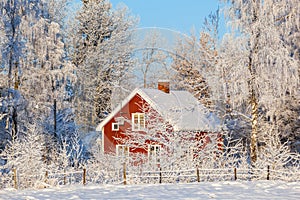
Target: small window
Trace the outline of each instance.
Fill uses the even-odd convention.
[[[144,130],[145,128],[145,114],[143,113],[132,113],[132,130],[137,131]]]
[[[149,145],[148,148],[148,154],[149,162],[156,163],[160,163],[160,159],[161,145]]]
[[[124,145],[116,145],[116,154],[118,157],[125,158],[129,156],[129,150],[128,146]]]
[[[112,123],[112,130],[114,131],[118,131],[119,129],[119,124],[117,123]]]

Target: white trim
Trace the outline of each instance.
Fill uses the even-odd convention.
[[[101,130],[102,138],[102,151],[104,154],[104,143],[105,145],[104,140],[104,127],[102,127],[102,132]]]

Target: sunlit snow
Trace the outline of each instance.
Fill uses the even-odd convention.
[[[300,195],[300,182],[263,181],[229,181],[224,182],[205,182],[197,183],[175,184],[169,184],[125,185],[88,185],[84,186],[80,185],[76,185],[53,188],[31,190],[22,190],[6,189],[0,191],[0,199],[46,199],[136,199],[185,199],[255,199],[290,199],[288,200],[299,199]]]

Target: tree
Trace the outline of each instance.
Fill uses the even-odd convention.
[[[136,84],[143,85],[144,88],[153,88],[157,87],[157,81],[160,79],[170,79],[172,73],[170,68],[169,70],[167,66],[169,57],[168,52],[164,52],[164,49],[160,48],[161,44],[166,43],[166,39],[157,31],[155,30],[148,33],[142,39],[142,41],[138,41],[142,48],[135,52],[135,56],[137,57],[136,70],[136,74],[141,77],[142,81]]]
[[[257,161],[254,166],[256,170],[254,171],[256,176],[261,177],[263,173],[260,173],[265,170],[269,167],[273,175],[270,177],[284,179],[289,179],[285,175],[280,173],[280,169],[281,170],[288,167],[290,171],[294,170],[298,170],[297,163],[299,166],[300,157],[299,153],[292,152],[287,142],[282,143],[280,134],[278,127],[271,124],[267,124],[264,128],[267,133],[263,139],[261,139],[266,145],[262,146]]]
[[[55,1],[46,2],[37,0],[35,1],[5,1],[1,2],[1,16],[2,22],[5,26],[6,36],[4,45],[5,47],[2,52],[2,63],[3,68],[1,71],[4,78],[3,83],[3,87],[8,88],[13,88],[20,91],[23,97],[27,100],[25,116],[18,116],[19,112],[12,112],[12,121],[15,122],[14,129],[15,135],[18,132],[17,127],[29,121],[37,120],[41,121],[49,114],[52,106],[56,114],[57,97],[61,100],[64,94],[64,85],[71,77],[72,68],[71,63],[65,60],[65,54],[64,45],[60,31],[61,27],[55,20],[62,20],[63,9],[60,10],[60,15],[54,16],[58,9],[57,5],[65,5],[66,1]],[[57,107],[61,106],[60,100]],[[56,120],[52,123],[55,127]],[[20,119],[24,120],[21,123]],[[54,130],[54,135],[57,133]]]
[[[1,159],[5,159],[6,163],[4,167],[10,170],[16,169],[18,174],[19,184],[17,185],[21,188],[25,188],[38,186],[38,184],[44,180],[44,176],[47,169],[46,163],[44,161],[44,156],[43,158],[45,148],[44,141],[44,135],[42,134],[40,129],[38,129],[36,125],[29,125],[27,128],[27,133],[25,137],[21,139],[17,138],[15,141],[11,142],[6,146],[5,150],[1,152]]]
[[[178,40],[175,50],[176,54],[173,58],[172,66],[176,72],[175,78],[178,82],[177,88],[183,88],[187,90],[193,94],[201,103],[211,109],[219,103],[216,99],[212,99],[211,93],[210,84],[208,80],[214,70],[214,67],[217,62],[218,51],[217,53],[219,18],[219,8],[215,13],[211,13],[208,18],[205,18],[203,30],[200,33],[199,39],[196,34],[192,32],[190,37],[185,38],[185,40]]]
[[[62,109],[65,95],[65,86],[68,80],[74,77],[73,72],[74,69],[71,63],[65,59],[65,55],[64,44],[61,37],[59,24],[55,22],[52,22],[45,18],[41,17],[34,25],[29,24],[24,24],[30,31],[23,34],[27,34],[27,47],[26,51],[27,55],[23,62],[22,75],[20,78],[20,85],[19,89],[29,101],[29,109],[33,118],[41,120],[49,115],[52,107],[58,106],[54,110],[56,113],[58,109]],[[54,133],[56,135],[56,129]]]
[[[21,51],[23,45],[22,41],[22,37],[20,33],[20,28],[21,18],[26,14],[28,6],[27,2],[15,1],[6,1],[2,0],[0,3],[1,7],[1,23],[4,27],[2,29],[5,34],[1,40],[6,42],[2,47],[5,47],[1,49],[2,59],[2,63],[3,69],[1,70],[6,72],[7,76],[5,83],[5,87],[13,88],[13,83],[14,73],[17,72],[20,63]]]
[[[132,63],[131,56],[132,44],[132,29],[137,21],[129,15],[127,8],[123,7],[113,10],[109,1],[103,0],[97,0],[95,1],[85,1],[82,8],[77,15],[77,24],[72,36],[73,46],[73,62],[77,68],[76,73],[80,82],[77,87],[75,103],[76,101],[77,120],[79,124],[86,126],[87,130],[91,129],[111,111],[111,105],[113,88],[119,87],[124,91],[123,84],[128,76]]]
[[[178,80],[176,87],[176,89],[184,89],[190,92],[205,106],[210,107],[212,103],[210,99],[210,90],[206,80],[204,77],[205,75],[205,66],[207,62],[206,58],[199,56],[203,50],[198,41],[197,36],[193,35],[189,38],[184,41],[178,41],[177,45],[175,50],[176,54],[173,58],[172,68],[176,71],[175,75],[175,79]]]
[[[229,16],[232,21],[233,33],[236,37],[226,49],[233,49],[225,51],[222,57],[224,60],[219,63],[219,66],[226,65],[225,71],[231,75],[227,89],[229,92],[231,99],[241,106],[244,105],[248,109],[247,113],[251,115],[251,141],[250,150],[252,163],[256,162],[257,158],[259,122],[259,111],[263,106],[268,110],[274,108],[274,104],[280,99],[282,104],[286,96],[295,96],[299,87],[298,62],[291,57],[288,49],[282,39],[277,23],[277,16],[273,11],[279,11],[275,2],[271,0],[265,1],[254,0],[246,1],[237,0],[235,1],[230,1]]]

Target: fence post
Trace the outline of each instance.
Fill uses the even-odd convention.
[[[83,168],[83,185],[86,185],[86,168]]]
[[[16,168],[13,169],[13,173],[14,187],[16,189],[18,189],[17,180],[17,172]]]
[[[197,182],[200,182],[200,177],[199,168],[197,166],[196,170],[197,178]]]
[[[270,178],[270,166],[268,164],[267,169],[267,180],[271,179]]]
[[[159,170],[160,168],[159,177],[160,175],[159,180],[160,185],[162,182],[162,171],[160,166]]]
[[[126,164],[124,161],[123,166],[123,179],[124,181],[123,182],[125,186],[127,184],[126,179]]]
[[[234,168],[234,180],[237,180],[237,170],[238,169]]]

